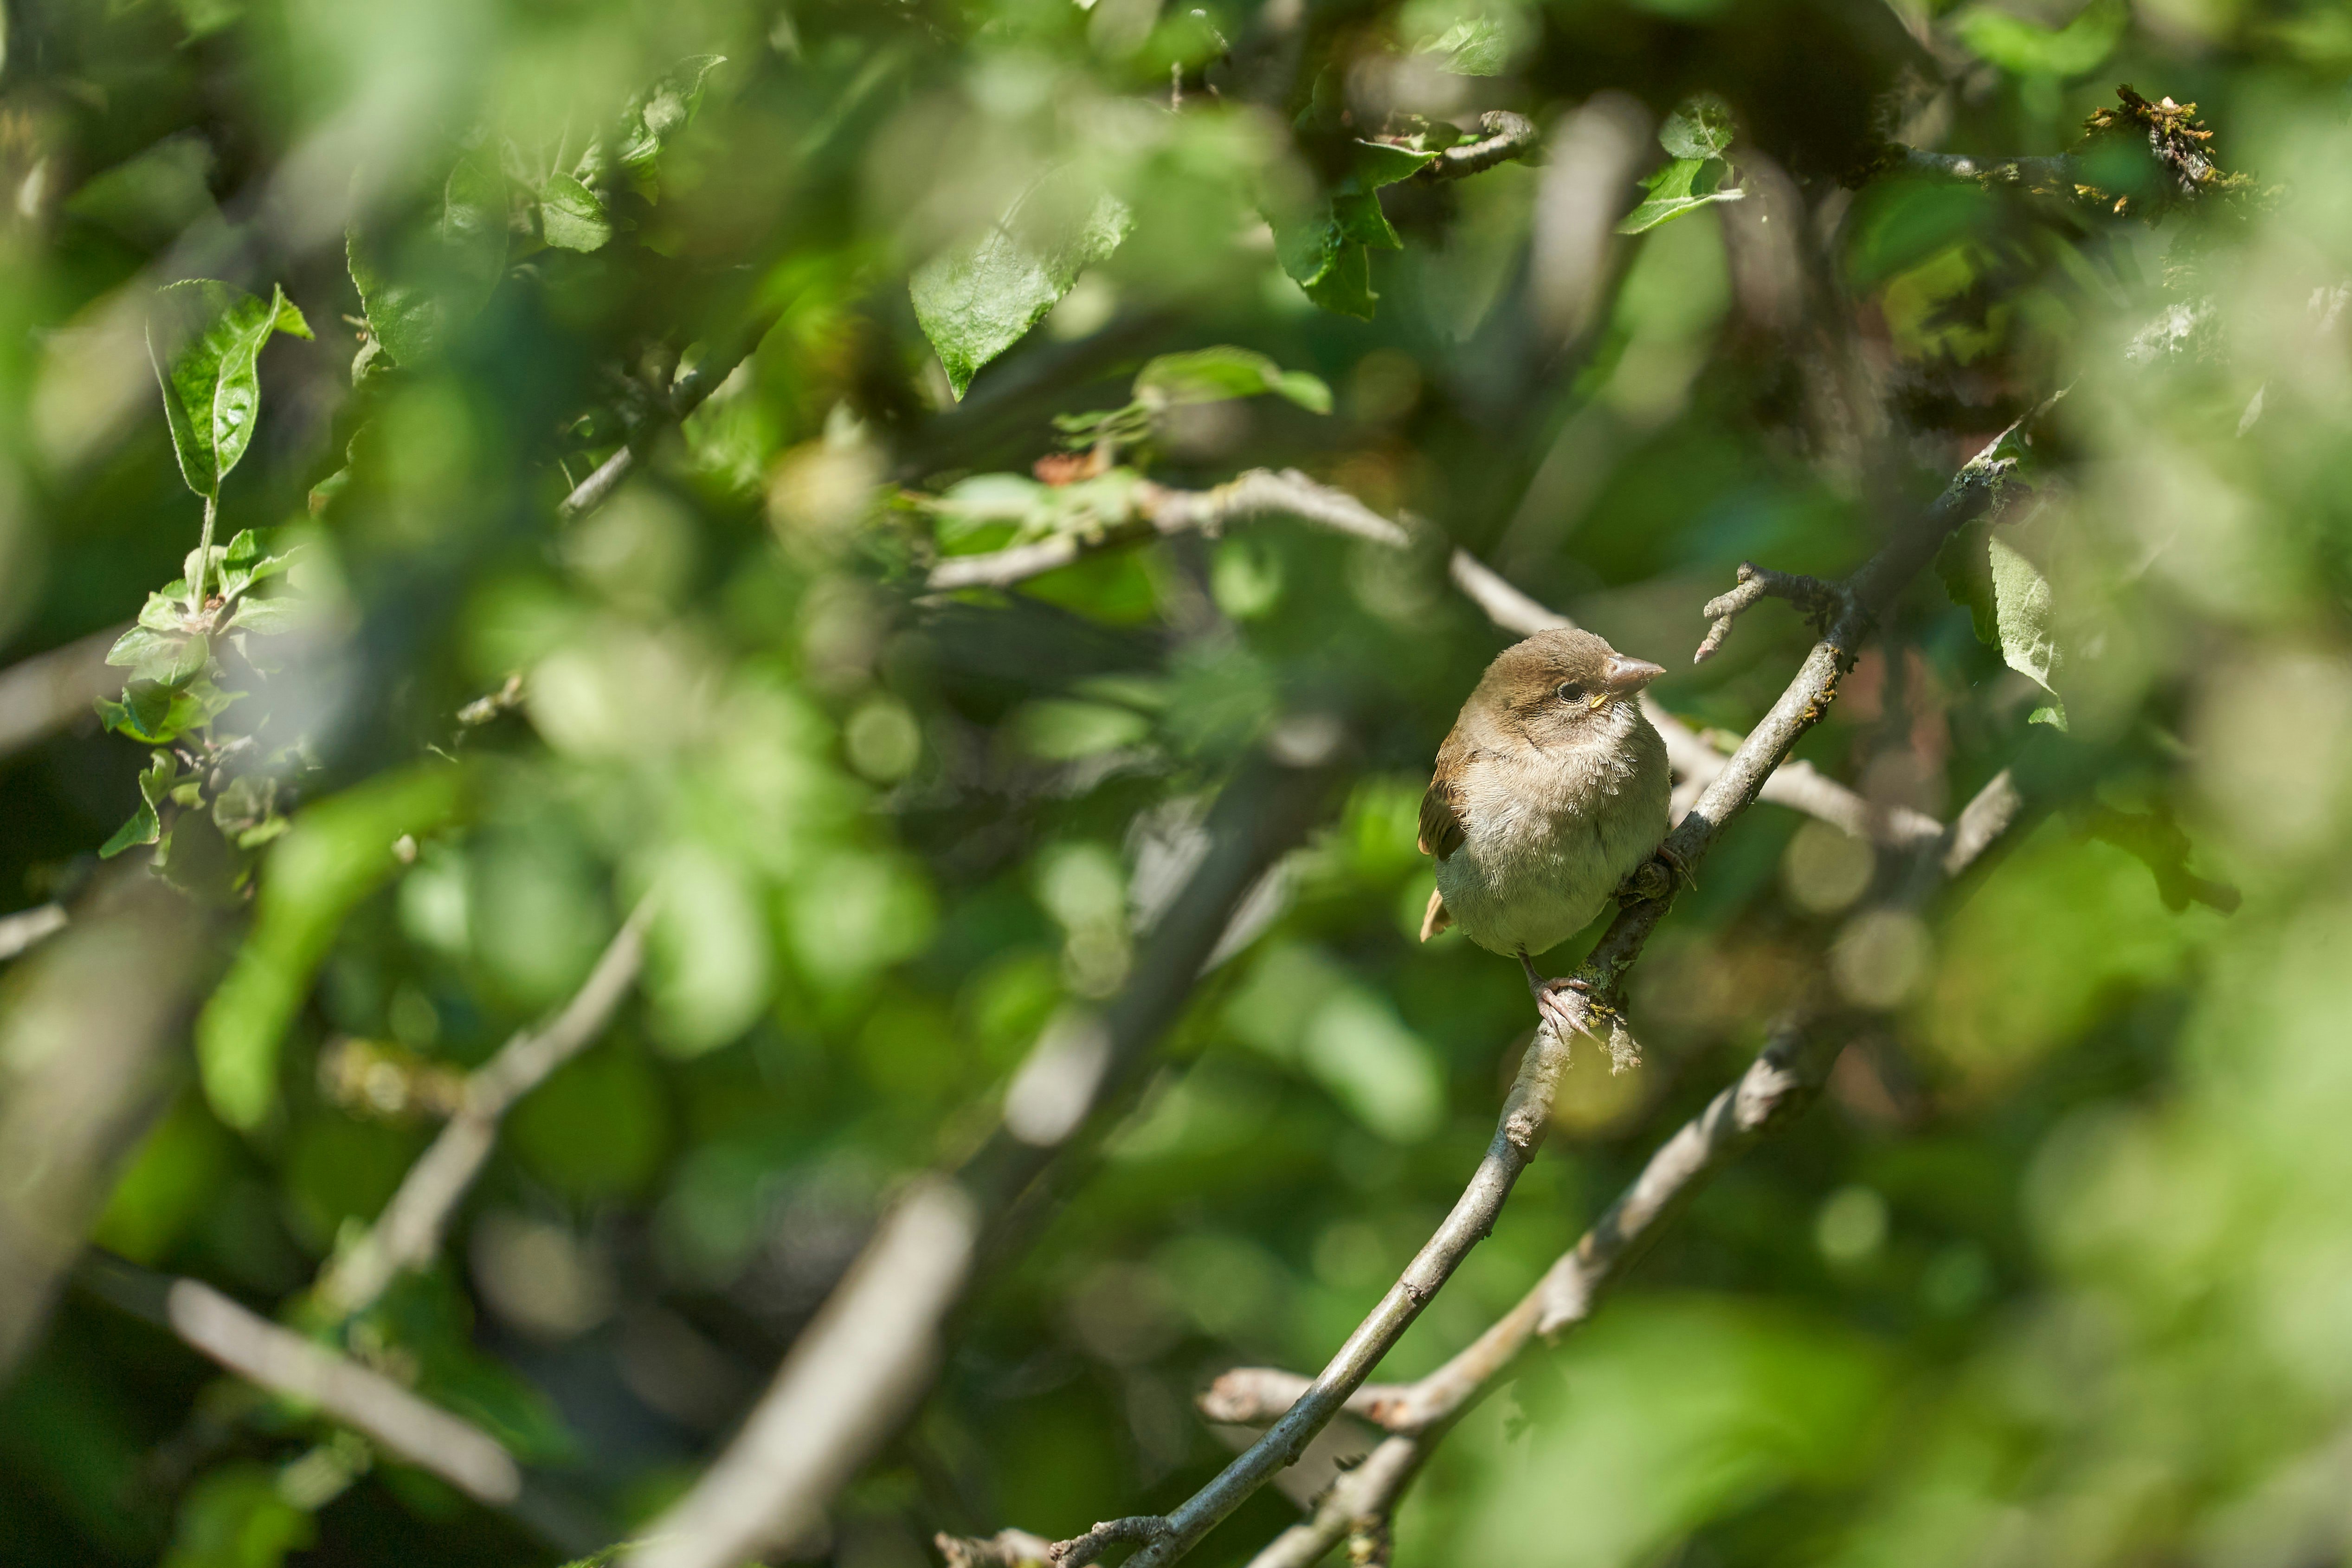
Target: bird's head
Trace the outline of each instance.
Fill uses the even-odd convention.
[[[1472,700],[1472,706],[1488,706],[1492,719],[1544,750],[1622,734],[1636,712],[1639,691],[1665,671],[1661,666],[1620,654],[1598,635],[1576,628],[1541,632],[1505,650],[1490,666]]]

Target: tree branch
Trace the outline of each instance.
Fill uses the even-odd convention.
[[[627,440],[583,479],[559,503],[559,520],[569,521],[603,504],[634,469],[641,456],[663,432],[682,423],[716,391],[757,346],[775,320],[772,313],[757,317],[729,347],[700,361],[674,381],[660,406],[629,433]]]
[[[0,963],[14,959],[67,925],[68,918],[63,904],[53,901],[0,917]]]
[[[0,1014],[0,1380],[34,1342],[62,1279],[112,1186],[121,1157],[139,1141],[165,1101],[171,1080],[171,1050],[205,974],[204,915],[172,890],[137,870],[108,873],[79,920],[10,973]]]
[[[1389,1518],[1437,1442],[1480,1399],[1492,1391],[1538,1337],[1552,1341],[1588,1319],[1601,1296],[1622,1278],[1713,1174],[1774,1131],[1795,1120],[1819,1093],[1839,1052],[1835,1043],[1796,1014],[1780,1023],[1756,1062],[1656,1151],[1635,1179],[1510,1311],[1436,1371],[1411,1384],[1367,1385],[1348,1408],[1391,1433],[1363,1463],[1339,1476],[1309,1518],[1286,1531],[1251,1561],[1250,1568],[1309,1568],[1343,1538]],[[2024,799],[2004,769],[1973,798],[1942,844],[1923,847],[1919,858],[1947,882],[1959,876],[2022,816]],[[1198,1402],[1208,1419],[1255,1424],[1272,1419],[1305,1387],[1305,1379],[1275,1368],[1238,1368],[1221,1375]],[[1912,887],[1907,901],[1923,903],[1937,884],[1933,880]]]
[[[213,1362],[275,1395],[308,1407],[366,1436],[394,1457],[433,1473],[490,1508],[511,1509],[523,1494],[523,1472],[510,1453],[480,1427],[431,1403],[399,1383],[257,1313],[200,1281],[156,1275],[119,1259],[93,1254],[80,1271],[83,1283],[111,1304],[163,1327]]]
[[[120,690],[121,676],[104,663],[106,655],[131,623],[124,623],[89,635],[49,651],[22,660],[0,673],[0,758],[31,747],[90,712],[94,700]]]
[[[932,568],[926,584],[935,594],[979,587],[1004,589],[1109,549],[1197,530],[1213,535],[1228,524],[1284,515],[1393,548],[1408,548],[1412,534],[1401,524],[1381,516],[1344,490],[1317,482],[1300,472],[1256,469],[1206,492],[1186,492],[1150,484],[1138,487],[1135,516],[1091,534],[1067,533],[986,553],[946,558]],[[1877,806],[1802,762],[1788,762],[1769,779],[1759,798],[1827,820],[1850,834],[1900,848],[1932,840],[1943,831],[1943,824],[1906,806]],[[1521,637],[1576,624],[1527,595],[1465,550],[1455,549],[1449,557],[1449,578],[1500,627]],[[1666,742],[1674,772],[1689,786],[1703,788],[1722,773],[1727,758],[1644,692],[1642,710]]]
[[[1816,578],[1760,568],[1750,563],[1742,563],[1737,573],[1738,586],[1708,602],[1701,613],[1713,620],[1712,626],[1694,655],[1694,664],[1706,661],[1717,652],[1728,635],[1737,616],[1766,597],[1779,597],[1794,605],[1818,632],[1824,632],[1843,607],[1840,588]]]
[[[315,1287],[319,1300],[340,1318],[357,1313],[376,1300],[402,1271],[425,1266],[437,1254],[446,1223],[490,1154],[500,1120],[512,1104],[600,1036],[640,973],[646,927],[652,916],[656,892],[640,900],[569,1004],[543,1027],[517,1033],[490,1060],[466,1077],[459,1108],[410,1169],[377,1222],[330,1262]]]
[[[1486,1156],[1445,1221],[1327,1365],[1257,1441],[1166,1517],[1167,1531],[1130,1559],[1133,1568],[1166,1568],[1280,1469],[1296,1461],[1309,1440],[1337,1415],[1493,1222],[1538,1142],[1567,1051],[1567,1041],[1545,1028],[1528,1048]],[[1465,1393],[1484,1386],[1538,1328],[1564,1326],[1589,1311],[1597,1286],[1630,1263],[1707,1173],[1811,1096],[1835,1054],[1804,1047],[1805,1032],[1793,1029],[1651,1162],[1656,1177],[1636,1183],[1591,1234],[1592,1249],[1570,1253],[1507,1318],[1456,1359],[1454,1382]],[[1834,697],[1836,686],[1883,612],[1949,534],[1981,511],[2015,468],[2027,422],[2021,419],[1965,466],[1941,496],[1840,586],[1838,614],[1782,695],[1669,836],[1666,846],[1685,867],[1695,868]],[[1614,1013],[1609,1003],[1673,901],[1671,886],[1665,896],[1624,906],[1578,973],[1587,986],[1587,1018]]]
[[[1483,134],[1479,139],[1443,150],[1434,163],[1423,172],[1424,177],[1434,179],[1460,178],[1481,173],[1535,150],[1541,142],[1540,131],[1533,121],[1507,110],[1490,110],[1481,115],[1480,125]]]
[[[936,1368],[946,1318],[967,1288],[991,1233],[1049,1173],[1055,1160],[1137,1079],[1154,1046],[1181,1011],[1251,889],[1320,816],[1333,779],[1334,742],[1317,749],[1277,744],[1227,785],[1207,826],[1207,847],[1178,896],[1150,929],[1128,984],[1100,1015],[1068,1014],[1048,1026],[1007,1089],[1001,1122],[983,1146],[952,1173],[931,1173],[913,1183],[791,1352],[736,1438],[687,1495],[657,1519],[627,1560],[632,1568],[728,1568],[750,1556],[805,1539],[839,1489],[918,1405]],[[971,1562],[1003,1562],[1033,1539],[1013,1535],[951,1546]]]

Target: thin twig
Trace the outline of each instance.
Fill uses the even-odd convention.
[[[1655,1152],[1642,1172],[1593,1226],[1510,1310],[1449,1362],[1413,1384],[1379,1385],[1377,1396],[1349,1405],[1350,1411],[1392,1432],[1360,1466],[1341,1475],[1307,1520],[1286,1531],[1252,1560],[1250,1568],[1308,1568],[1349,1533],[1389,1516],[1435,1445],[1540,1337],[1553,1341],[1587,1319],[1601,1296],[1618,1282],[1712,1175],[1769,1133],[1794,1120],[1817,1095],[1838,1055],[1834,1041],[1798,1014],[1783,1019],[1757,1061]],[[1958,819],[1971,827],[1922,851],[1921,858],[1949,880],[1960,875],[2022,816],[2023,799],[2004,771],[1980,791]],[[1304,1378],[1275,1368],[1239,1368],[1222,1375],[1199,1402],[1209,1419],[1255,1424],[1272,1419],[1305,1385]],[[1915,886],[1910,901],[1924,901],[1936,883]]]
[[[629,433],[629,439],[573,488],[558,508],[559,518],[569,521],[603,504],[633,471],[641,453],[662,433],[683,422],[724,383],[757,345],[773,321],[772,314],[757,317],[728,349],[704,358],[677,378],[657,408]]]
[[[941,1532],[934,1536],[934,1544],[949,1568],[1052,1568],[1055,1544],[1029,1532],[1008,1528],[989,1538],[962,1538]]]
[[[2064,154],[1985,159],[1965,154],[1927,151],[1898,144],[1888,149],[1893,156],[1892,170],[1912,177],[1943,183],[1968,183],[1989,188],[2005,186],[2073,197],[2081,174],[2073,158]]]
[[[1442,150],[1434,163],[1423,172],[1425,177],[1435,179],[1461,178],[1481,173],[1535,150],[1541,141],[1539,128],[1528,118],[1507,110],[1490,110],[1481,115],[1480,127],[1484,134],[1477,140]]]
[[[68,915],[63,904],[53,901],[0,917],[0,963],[13,959],[68,925]]]
[[[363,1311],[404,1270],[423,1267],[436,1255],[448,1220],[490,1154],[500,1120],[512,1104],[601,1035],[643,966],[645,930],[652,916],[656,894],[648,894],[638,904],[605,949],[579,991],[550,1023],[513,1036],[490,1060],[467,1076],[459,1108],[407,1173],[377,1223],[330,1261],[315,1289],[320,1302],[340,1317]]]
[[[260,1315],[200,1281],[152,1274],[121,1260],[93,1254],[79,1275],[89,1288],[120,1308],[163,1326],[196,1351],[258,1387],[359,1432],[398,1458],[431,1472],[487,1505],[510,1508],[523,1493],[522,1472],[510,1452],[481,1428],[423,1398],[399,1383]]]
[[[1486,1156],[1444,1223],[1322,1372],[1259,1439],[1168,1516],[1169,1531],[1131,1558],[1134,1568],[1166,1568],[1302,1451],[1307,1442],[1338,1414],[1492,1222],[1540,1136],[1559,1068],[1541,1060],[1552,1051],[1564,1062],[1565,1046],[1543,1030],[1529,1050]],[[1836,685],[1886,607],[1950,533],[1985,509],[2015,468],[2026,421],[2020,421],[1965,466],[1940,498],[1840,586],[1836,617],[1762,722],[1750,733],[1666,840],[1682,865],[1695,868],[1834,697]],[[1711,1170],[1714,1147],[1747,1137],[1804,1097],[1813,1064],[1792,1039],[1777,1054],[1769,1052],[1709,1110],[1717,1120],[1659,1154],[1674,1167]],[[1606,1006],[1674,900],[1671,888],[1664,897],[1625,905],[1578,973],[1595,1006]],[[1611,1270],[1631,1258],[1677,1205],[1687,1184],[1663,1179],[1657,1186],[1629,1191],[1623,1210],[1604,1217],[1595,1264]],[[1570,1254],[1521,1306],[1526,1331],[1569,1321],[1591,1305],[1590,1269]]]
[[[1727,637],[1737,616],[1767,596],[1784,599],[1795,605],[1820,634],[1825,631],[1843,607],[1839,586],[1806,575],[1782,573],[1743,563],[1737,571],[1738,586],[1708,602],[1700,612],[1714,623],[1696,652],[1693,663],[1703,663],[1714,655]]]
[[[131,624],[122,623],[23,660],[0,672],[0,759],[36,744],[77,721],[89,717],[94,700],[120,690],[122,675],[105,664],[106,654]]]
[[[1138,487],[1138,516],[1090,534],[1064,534],[982,554],[948,558],[932,567],[927,584],[934,593],[975,588],[1004,589],[1104,551],[1198,529],[1210,533],[1235,522],[1285,515],[1397,549],[1408,546],[1412,536],[1402,525],[1381,517],[1347,492],[1297,472],[1257,469],[1206,492],[1185,492],[1151,485]],[[1848,833],[1897,847],[1910,847],[1940,836],[1944,825],[1906,806],[1878,806],[1801,762],[1787,762],[1768,779],[1760,799],[1824,819]],[[1576,624],[1529,597],[1466,552],[1456,548],[1449,557],[1449,578],[1501,628],[1522,637]],[[1673,770],[1686,786],[1703,788],[1721,773],[1727,759],[1645,692],[1642,709],[1666,742]]]
[[[114,1184],[121,1157],[143,1136],[168,1100],[173,1047],[205,975],[205,915],[188,900],[136,869],[106,872],[65,933],[42,946],[10,973],[5,1009],[0,1009],[0,1379],[35,1342],[58,1287]]]

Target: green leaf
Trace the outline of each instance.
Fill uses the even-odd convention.
[[[257,355],[274,331],[306,338],[312,336],[299,311],[277,289],[268,302],[213,279],[190,279],[158,290],[146,340],[161,388],[177,459],[185,482],[198,495],[217,498],[220,483],[248,447],[259,408]]]
[[[1358,141],[1352,145],[1350,172],[1336,189],[1342,191],[1370,191],[1408,179],[1433,163],[1438,155],[1435,152],[1417,151],[1382,142]]]
[[[134,679],[127,688],[121,702],[100,698],[94,705],[105,728],[148,745],[166,745],[188,731],[202,727],[246,693],[221,690],[209,680],[199,678],[178,689],[146,679]]]
[[[2063,28],[2049,28],[1989,5],[1978,5],[1955,19],[1954,31],[1961,42],[1979,57],[2013,74],[2061,78],[2079,77],[2095,69],[2106,60],[2120,41],[2128,17],[2125,0],[2093,0]]]
[[[961,481],[925,505],[938,520],[937,531],[942,542],[955,542],[992,526],[1013,522],[1018,539],[1038,538],[1068,532],[1090,537],[1133,516],[1133,491],[1140,477],[1131,468],[1121,467],[1075,483],[1052,487],[1016,474],[978,475]]]
[[[1133,381],[1133,397],[1154,410],[1239,398],[1271,393],[1318,414],[1328,414],[1332,405],[1331,391],[1319,378],[1305,372],[1286,372],[1267,356],[1230,345],[1158,356],[1147,363]]]
[[[257,1126],[276,1104],[278,1059],[283,1036],[348,912],[398,869],[394,843],[404,835],[422,835],[446,821],[457,809],[460,780],[457,770],[436,762],[380,777],[309,806],[268,857],[251,931],[196,1024],[196,1054],[206,1097],[225,1122],[245,1131]]]
[[[1445,56],[1439,68],[1451,74],[1488,78],[1501,74],[1509,63],[1510,40],[1503,26],[1494,18],[1482,16],[1459,19],[1441,34],[1424,40],[1416,47],[1415,54]]]
[[[440,210],[431,226],[390,239],[364,235],[356,225],[347,232],[347,263],[373,335],[397,365],[415,365],[446,353],[459,331],[481,312],[504,271],[509,246],[506,180],[491,147],[460,158],[446,179]]]
[[[701,55],[686,58],[633,102],[624,120],[617,156],[620,165],[644,183],[649,183],[660,151],[689,124],[699,106],[709,74],[727,58],[719,55]]]
[[[283,1499],[274,1467],[242,1459],[208,1473],[194,1482],[180,1503],[173,1541],[161,1568],[279,1568],[289,1552],[311,1545],[317,1535],[313,1517]]]
[[[1619,224],[1617,233],[1636,235],[1714,203],[1744,199],[1745,190],[1737,186],[1697,192],[1695,187],[1702,174],[1715,160],[1676,159],[1643,182],[1648,194],[1643,201]]]
[[[253,585],[288,572],[299,563],[299,550],[272,551],[268,546],[277,531],[266,534],[250,529],[241,531],[225,546],[214,546],[210,564],[210,574],[223,600],[233,602]],[[186,569],[193,576],[198,562],[193,551],[186,561]]]
[[[223,629],[264,636],[280,635],[298,629],[308,618],[309,605],[298,596],[280,596],[267,598],[247,598],[240,603]]]
[[[2052,682],[2063,659],[2053,633],[2053,597],[2046,576],[2024,555],[1996,533],[1988,534],[1988,561],[1997,626],[1998,642],[2007,665],[2034,680],[2051,697],[2051,703],[2031,714],[2029,721],[2050,724],[2063,731],[2068,728],[2063,704]]]
[[[910,279],[910,293],[919,321],[946,369],[953,394],[960,399],[978,371],[1019,340],[1066,294],[1085,268],[1107,259],[1133,228],[1133,215],[1125,203],[1094,186],[1084,175],[1066,168],[1047,174],[1032,184],[983,236],[942,253],[920,268]]]
[[[1266,215],[1275,235],[1277,260],[1310,300],[1326,309],[1368,320],[1373,316],[1376,298],[1370,285],[1369,248],[1400,248],[1402,242],[1386,218],[1373,192],[1410,177],[1434,162],[1437,153],[1360,141],[1352,143],[1349,171],[1323,201],[1302,209]]]
[[[160,750],[151,752],[151,764],[138,776],[142,803],[133,815],[107,840],[99,852],[101,858],[110,858],[133,847],[155,844],[162,834],[159,809],[176,780],[177,763],[170,752]]]
[[[1342,241],[1357,243],[1370,248],[1402,249],[1402,239],[1387,219],[1377,194],[1368,190],[1338,192],[1331,197],[1331,211]]]
[[[116,641],[105,658],[110,666],[131,668],[134,679],[150,681],[167,688],[181,688],[205,671],[209,661],[209,641],[204,635],[157,631],[142,626],[133,626]]]
[[[1734,138],[1734,126],[1730,108],[1721,98],[1702,93],[1685,100],[1668,117],[1659,132],[1659,142],[1671,157],[1679,160],[1703,160],[1723,157]]]
[[[593,252],[609,242],[614,228],[603,201],[583,184],[565,174],[551,176],[539,190],[541,235],[548,246],[581,252]]]

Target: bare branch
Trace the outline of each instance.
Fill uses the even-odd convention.
[[[1052,1568],[1055,1544],[1026,1531],[1008,1528],[989,1538],[962,1538],[941,1532],[934,1536],[934,1544],[949,1568]]]
[[[1481,173],[1535,150],[1541,142],[1539,128],[1528,118],[1507,110],[1490,110],[1481,115],[1480,125],[1483,134],[1479,139],[1443,150],[1434,163],[1423,172],[1425,177],[1435,179],[1459,178]]]
[[[1330,530],[1396,547],[1406,545],[1409,536],[1399,524],[1380,516],[1347,492],[1318,483],[1297,470],[1252,469],[1204,492],[1178,490],[1147,482],[1135,487],[1133,518],[1090,534],[1067,533],[989,553],[948,558],[932,568],[927,584],[934,593],[980,587],[1005,588],[1106,550],[1125,546],[1145,538],[1199,531],[1216,537],[1227,524],[1287,515]]]
[[[1313,1383],[1258,1441],[1169,1515],[1170,1531],[1130,1559],[1135,1568],[1161,1568],[1178,1559],[1280,1468],[1295,1461],[1308,1439],[1332,1419],[1494,1219],[1540,1134],[1553,1084],[1567,1047],[1549,1031],[1540,1031],[1527,1057],[1487,1155],[1444,1225]],[[1449,1364],[1463,1398],[1489,1381],[1539,1327],[1559,1328],[1581,1319],[1602,1284],[1633,1260],[1705,1176],[1804,1100],[1827,1073],[1828,1059],[1801,1053],[1802,1035],[1792,1030],[1664,1150],[1580,1247],[1563,1259],[1513,1312]],[[1685,867],[1696,867],[1834,697],[1836,684],[1888,604],[1948,536],[1987,506],[2018,463],[2014,444],[2026,438],[2021,420],[1969,461],[1934,504],[1836,590],[1837,615],[1790,684],[1670,835],[1666,846]],[[1673,902],[1671,887],[1665,896],[1624,906],[1579,973],[1597,1007],[1605,1005]],[[1432,1387],[1448,1387],[1444,1368]]]
[[[1467,1410],[1494,1387],[1538,1336],[1555,1339],[1589,1317],[1592,1309],[1715,1173],[1771,1131],[1795,1119],[1820,1091],[1838,1054],[1835,1045],[1792,1014],[1742,1077],[1663,1143],[1631,1185],[1512,1310],[1445,1364],[1413,1384],[1380,1386],[1378,1396],[1350,1409],[1392,1432],[1360,1466],[1340,1476],[1309,1519],[1286,1531],[1252,1562],[1251,1568],[1308,1568],[1342,1538],[1390,1515],[1435,1444]],[[1266,1420],[1304,1380],[1276,1369],[1243,1368],[1223,1374],[1199,1403],[1211,1420]],[[1956,856],[1954,844],[1922,858],[1954,877],[2021,817],[2024,800],[2004,772],[1986,785],[1961,813],[1976,847],[1966,857]],[[1911,900],[1923,901],[1933,883],[1913,886]]]
[[[676,379],[661,406],[631,433],[627,441],[580,482],[559,505],[558,516],[568,522],[606,501],[634,469],[641,454],[663,432],[683,422],[720,386],[758,344],[775,318],[772,314],[757,317],[728,350],[706,357]]]
[[[1154,486],[1139,487],[1139,511],[1150,509],[1149,521],[1129,520],[1091,535],[1066,534],[988,553],[949,558],[932,568],[927,585],[936,593],[980,586],[1003,589],[1108,549],[1198,529],[1213,532],[1228,523],[1285,514],[1398,549],[1410,544],[1406,528],[1374,512],[1348,492],[1316,482],[1295,470],[1275,472],[1254,469],[1209,492],[1182,492]],[[1759,798],[1827,820],[1850,834],[1903,848],[1942,834],[1943,824],[1905,806],[1878,807],[1801,762],[1786,763],[1769,779]],[[1500,627],[1521,637],[1576,624],[1526,595],[1465,551],[1455,549],[1448,559],[1449,578]],[[1687,784],[1703,788],[1722,773],[1727,758],[1644,692],[1643,710],[1666,741],[1674,771]]]
[[[110,876],[83,917],[10,973],[0,1008],[0,1374],[32,1345],[57,1290],[112,1185],[120,1158],[142,1137],[164,1101],[170,1080],[170,1051],[202,980],[203,914],[142,870]]]
[[[600,1036],[637,976],[643,962],[645,929],[652,915],[656,894],[648,894],[624,922],[575,995],[548,1025],[515,1035],[490,1060],[467,1077],[459,1108],[407,1173],[376,1224],[331,1260],[315,1287],[319,1300],[337,1315],[349,1316],[374,1302],[402,1271],[425,1266],[436,1255],[448,1220],[489,1155],[500,1120],[512,1104]]]
[[[1701,612],[1715,622],[1693,658],[1696,664],[1711,658],[1728,636],[1735,617],[1767,596],[1781,598],[1797,606],[1819,634],[1825,631],[1843,607],[1841,588],[1811,576],[1770,571],[1745,562],[1738,570],[1738,586],[1710,601]]]
[[[153,1275],[129,1263],[103,1257],[92,1257],[80,1274],[84,1283],[111,1303],[167,1328],[184,1342],[221,1366],[280,1398],[310,1408],[371,1439],[397,1458],[429,1471],[488,1506],[509,1509],[523,1496],[523,1474],[510,1452],[479,1427],[419,1396],[402,1384],[262,1316],[200,1281]]]
[[[910,1185],[817,1317],[801,1334],[775,1379],[736,1437],[688,1493],[648,1528],[646,1541],[625,1560],[635,1568],[730,1568],[770,1546],[801,1540],[821,1524],[824,1507],[927,1390],[940,1354],[941,1323],[965,1284],[982,1219],[971,1194],[951,1178],[929,1174]]]
[[[1984,159],[1966,154],[1933,152],[1896,144],[1889,150],[1893,156],[1890,172],[1940,183],[1968,183],[1989,188],[2002,185],[2073,198],[2079,174],[2073,159],[2065,154]]]
[[[789,1546],[814,1530],[835,1494],[917,1405],[935,1370],[945,1320],[967,1286],[986,1235],[1045,1182],[1055,1160],[1137,1078],[1151,1049],[1181,1012],[1236,910],[1265,872],[1318,819],[1332,780],[1333,746],[1244,768],[1223,794],[1207,826],[1207,846],[1181,891],[1150,929],[1126,988],[1098,1015],[1068,1015],[1046,1030],[1008,1089],[1002,1125],[956,1173],[922,1177],[890,1215],[785,1362],[738,1436],[689,1492],[648,1528],[648,1540],[627,1559],[632,1568],[727,1568],[766,1549]],[[1031,1539],[1013,1535],[953,1545],[974,1562],[1000,1561]]]
[[[54,901],[0,917],[0,963],[13,959],[66,926],[68,916],[61,904]]]
[[[1297,1373],[1272,1368],[1240,1367],[1223,1373],[1195,1401],[1202,1414],[1212,1422],[1263,1426],[1282,1415],[1309,1386],[1309,1380]],[[1342,1407],[1349,1413],[1381,1426],[1391,1426],[1394,1406],[1411,1394],[1412,1385],[1367,1383],[1357,1389]]]
[[[2004,768],[1984,785],[1953,822],[1937,863],[1946,879],[1959,878],[2018,819],[2026,803],[2009,769]]]
[[[1105,1547],[1117,1542],[1150,1543],[1168,1532],[1167,1521],[1157,1516],[1129,1516],[1097,1523],[1085,1535],[1052,1546],[1050,1561],[1055,1568],[1086,1568],[1094,1563]]]
[[[121,673],[105,665],[105,655],[130,625],[126,623],[101,630],[47,652],[28,658],[0,672],[0,758],[35,745],[91,711],[94,700],[118,692],[122,683]]]

